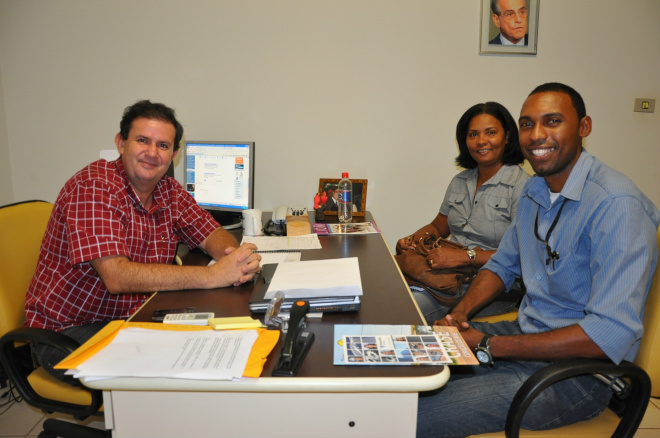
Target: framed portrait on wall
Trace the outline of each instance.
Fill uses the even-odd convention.
[[[340,179],[336,178],[320,178],[319,183],[318,194],[325,192],[328,199],[322,207],[325,215],[333,216],[338,214],[338,210],[336,198],[336,191]],[[353,216],[358,217],[364,217],[366,213],[367,185],[368,180],[364,179],[349,179],[352,183],[353,212]]]
[[[538,20],[540,0],[481,0],[481,16],[480,53],[487,54],[535,55],[537,51]]]

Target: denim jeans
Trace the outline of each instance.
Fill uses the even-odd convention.
[[[53,369],[53,367],[68,355],[54,348],[41,344],[34,344],[32,351],[37,361],[48,373],[61,380],[68,381],[73,379],[63,374],[68,370]],[[66,335],[77,341],[81,344],[85,342],[107,325],[109,321],[105,321],[84,325],[71,327],[64,329],[61,333]]]
[[[433,325],[435,321],[442,319],[452,309],[441,304],[426,290],[418,286],[410,286],[413,296],[428,325]],[[476,314],[476,316],[484,316],[495,315],[505,313],[516,309],[517,300],[511,300],[509,301],[494,301],[486,307]],[[468,285],[464,285],[463,296],[467,289]]]
[[[452,375],[446,386],[435,392],[420,394],[418,409],[417,438],[440,437],[463,437],[476,434],[503,431],[508,410],[516,392],[532,373],[548,364],[544,362],[495,360],[494,367],[468,366],[456,366],[451,369]],[[527,411],[523,420],[522,427],[529,430],[551,429],[597,416],[606,408],[612,393],[606,385],[592,376],[582,376],[565,380],[552,385],[536,398]],[[506,321],[492,324],[484,323],[473,323],[474,327],[482,332],[503,335],[521,333],[517,322]]]

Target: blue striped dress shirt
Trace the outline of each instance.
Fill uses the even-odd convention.
[[[519,310],[519,322],[523,333],[536,333],[578,324],[612,361],[633,360],[637,353],[643,330],[643,311],[645,301],[658,260],[656,234],[660,218],[660,213],[650,200],[625,176],[607,166],[583,149],[557,200],[551,205],[548,186],[542,177],[533,177],[526,184],[519,203],[517,216],[505,235],[496,253],[484,267],[500,277],[508,289],[518,275],[523,277],[527,291]],[[553,261],[543,241],[565,200],[565,205],[548,240],[549,249],[558,254]]]

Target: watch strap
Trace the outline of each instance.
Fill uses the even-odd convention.
[[[478,345],[478,347],[489,349],[490,347],[490,343],[491,339],[496,335],[490,334],[486,334],[482,339]]]

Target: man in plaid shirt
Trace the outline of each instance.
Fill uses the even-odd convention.
[[[55,203],[42,244],[36,271],[26,296],[26,325],[59,331],[83,343],[110,321],[130,317],[154,291],[213,288],[241,284],[251,280],[258,271],[260,258],[253,244],[238,245],[237,241],[200,207],[175,179],[165,175],[178,150],[183,130],[172,109],[162,104],[140,101],[125,110],[115,142],[121,157],[114,161],[99,160],[79,171],[65,184]],[[176,266],[171,263],[175,255],[178,242],[183,242],[190,248],[200,247],[219,262],[209,266]],[[41,365],[58,377],[62,377],[61,370],[51,370],[64,356],[51,347],[37,346],[34,352]]]

